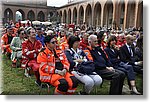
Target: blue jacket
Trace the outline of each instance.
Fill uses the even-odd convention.
[[[36,36],[36,40],[39,40],[42,44],[43,48],[45,44],[44,43],[44,39],[45,39],[43,35],[42,34],[40,38],[37,33]]]

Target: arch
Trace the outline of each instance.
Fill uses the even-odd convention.
[[[92,8],[90,4],[88,4],[86,8],[85,15],[85,22],[88,26],[91,25],[92,25]]]
[[[68,12],[68,24],[71,24],[71,9],[69,9]]]
[[[103,17],[104,15],[103,20],[103,25],[107,25],[105,26],[110,27],[112,26],[113,14],[113,2],[110,0],[109,0],[105,3],[104,8],[104,13]]]
[[[59,14],[60,18],[60,22],[63,22],[62,18],[63,16],[62,15],[62,11],[60,11]]]
[[[53,13],[53,17],[55,17],[57,22],[61,22],[61,17],[59,12],[56,12],[55,16]]]
[[[62,18],[62,11],[60,11],[60,15]]]
[[[97,26],[100,26],[101,22],[101,4],[98,2],[97,2],[94,7],[94,17],[93,22],[94,20],[94,24],[97,28]]]
[[[135,25],[135,16],[136,2],[134,1],[132,2],[128,2],[128,6],[129,8],[128,13],[129,15],[127,21],[128,19],[127,27],[134,27]]]
[[[44,15],[43,11],[40,11],[38,14],[37,19],[39,21],[43,21],[41,22],[45,21],[45,13]]]
[[[51,18],[52,16],[53,18],[54,14],[53,12],[49,12]]]
[[[4,20],[3,20],[5,23],[11,21],[9,20],[13,20],[13,13],[11,9],[9,8],[7,8],[4,12]]]
[[[81,5],[79,9],[79,22],[78,20],[79,24],[83,24],[84,14],[84,9],[82,5]]]
[[[123,0],[124,1],[121,0],[119,3],[119,7],[118,5],[119,11],[119,16],[118,18],[119,20],[118,19],[119,25],[122,29],[124,24],[125,8],[125,1]]]
[[[27,15],[27,19],[31,21],[34,21],[35,19],[35,15],[34,11],[30,10]]]
[[[67,14],[66,10],[64,10],[63,15],[63,23],[67,23]]]
[[[77,9],[76,6],[73,10],[73,23],[77,24]]]
[[[20,20],[22,20],[22,14],[18,11],[16,11],[15,16],[16,16],[15,19],[16,22]]]
[[[22,17],[21,21],[22,20],[25,20],[25,14],[23,10],[21,9],[19,9],[15,12],[19,11],[21,13]]]
[[[137,22],[136,26],[137,28],[142,27],[143,27],[143,1],[142,1],[138,4],[138,8],[137,19],[136,24]]]

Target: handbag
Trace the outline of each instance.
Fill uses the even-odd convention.
[[[84,62],[80,63],[82,64],[78,64],[77,69],[78,67],[78,72],[82,73],[83,74],[91,75],[92,73],[95,69],[95,67],[93,61],[88,61]]]

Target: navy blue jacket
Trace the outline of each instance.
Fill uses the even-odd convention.
[[[73,69],[76,70],[74,69],[76,64],[73,60],[76,60],[75,55],[74,57],[75,53],[71,50],[69,49],[65,51],[66,56],[70,64],[70,71],[72,71]],[[80,51],[78,54],[79,54],[81,58],[82,55],[83,59],[85,56],[88,61],[88,59],[85,53],[81,50]]]
[[[125,63],[129,62],[129,64],[134,65],[134,62],[138,61],[137,56],[135,56],[135,49],[133,45],[132,47],[133,57],[131,57],[131,56],[126,45],[127,44],[123,45],[120,49],[120,57],[121,61],[125,62]]]
[[[92,55],[95,66],[95,68],[98,70],[102,70],[107,68],[105,67],[112,67],[113,66],[109,59],[107,58],[105,53],[104,52],[100,47],[96,47],[95,50],[90,50],[91,55]]]
[[[120,52],[118,50],[114,49],[114,53],[109,47],[107,47],[103,50],[107,53],[109,60],[110,58],[110,62],[115,66],[118,65],[121,61],[118,57],[120,56]]]

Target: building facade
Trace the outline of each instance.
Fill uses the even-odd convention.
[[[78,24],[83,24],[84,21],[87,25],[91,25],[97,27],[101,26],[101,27],[105,26],[109,27],[111,26],[120,27],[123,29],[131,27],[137,27],[135,28],[142,27],[143,25],[143,1],[139,0],[74,0],[63,6],[58,9],[60,10],[58,10],[61,20],[62,23],[73,24],[73,23]]]
[[[44,21],[50,21],[54,19],[57,14],[57,9],[58,8],[54,7],[47,6],[47,0],[4,0],[1,2],[2,8],[2,19],[3,23],[5,23],[11,20],[15,22],[16,20],[17,22],[16,17],[17,16],[16,12],[20,12],[22,16],[21,19],[22,20],[28,20],[35,21],[33,20]]]

